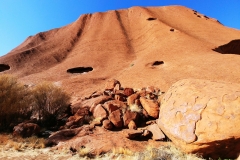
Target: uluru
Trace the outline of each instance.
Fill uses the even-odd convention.
[[[194,116],[184,111],[183,105],[189,106],[199,104],[200,108],[192,111],[201,112],[206,111],[210,104],[225,106],[223,116],[233,116],[234,125],[239,122],[240,112],[240,96],[239,92],[240,72],[238,68],[240,64],[240,30],[227,27],[217,20],[192,9],[182,6],[142,7],[135,6],[127,9],[107,11],[81,15],[77,20],[66,26],[39,33],[28,37],[25,41],[5,55],[0,58],[0,74],[9,74],[17,77],[19,81],[29,86],[45,81],[53,83],[62,88],[71,96],[71,104],[76,106],[82,104],[73,112],[75,119],[79,108],[89,107],[89,111],[94,115],[100,113],[103,127],[95,129],[97,134],[108,134],[113,137],[117,135],[109,131],[104,132],[102,128],[113,128],[122,123],[119,128],[135,127],[141,125],[135,121],[146,112],[150,118],[148,120],[157,120],[145,128],[149,129],[159,126],[161,130],[152,129],[158,132],[162,132],[163,137],[155,136],[156,140],[166,140],[165,136],[171,140],[179,147],[188,152],[204,154],[207,150],[203,147],[191,149],[183,145],[190,143],[195,147],[201,142],[210,142],[206,146],[213,143],[210,139],[204,140],[198,139],[203,133],[205,121],[216,122],[203,117],[194,118],[184,123],[175,117],[177,125],[186,125],[194,122],[193,131],[201,124],[201,130],[197,129],[198,133],[192,137],[183,138],[175,135],[174,124],[164,117],[165,113],[161,112],[161,102],[164,107],[162,111],[167,112],[168,106],[175,107],[179,104],[180,108],[175,108],[169,112],[170,117],[180,112],[184,112],[184,116]],[[82,128],[67,128],[69,132],[85,136],[85,139],[77,139],[77,136],[69,140],[67,146],[80,146],[91,137],[92,131],[87,125]],[[236,129],[225,139],[218,132],[218,137],[213,141],[222,141],[227,144],[236,142],[236,146],[240,146],[240,129]],[[108,151],[111,147],[110,142],[104,140],[100,141],[94,133],[92,137],[101,145],[97,146],[97,151]],[[134,99],[132,104],[139,104],[145,112],[138,113],[134,111],[127,113],[126,109],[131,103],[131,99]],[[141,143],[146,145],[148,141],[144,140],[143,142],[123,143],[135,151],[141,150]],[[218,152],[211,148],[204,156],[217,158]],[[234,153],[227,155],[231,158],[237,158],[240,150],[236,149]],[[136,136],[143,135],[143,131],[132,129]],[[238,108],[226,110],[230,103]],[[153,140],[152,145],[156,146],[162,142]],[[114,84],[112,88],[106,88],[106,83]],[[221,100],[225,93],[229,96],[225,101]],[[191,103],[195,96],[201,100]],[[202,94],[202,89],[205,85],[213,90],[204,89]],[[237,141],[230,140],[226,142],[224,140],[231,137]],[[59,141],[58,148],[63,147],[63,143]],[[117,116],[122,117],[122,122],[118,122]],[[102,150],[103,143],[109,146]],[[223,120],[224,124],[232,121]],[[91,107],[93,101],[98,103]],[[85,145],[91,148],[94,144]],[[169,123],[168,127],[161,123]],[[51,137],[58,136],[57,132]],[[143,94],[142,87],[146,87]],[[188,94],[189,99],[183,97]],[[214,94],[215,87],[218,93]],[[118,104],[114,101],[123,101]],[[170,125],[172,130],[167,130]],[[209,101],[213,97],[215,101]],[[205,96],[211,97],[208,100]],[[221,152],[224,149],[220,147]],[[225,87],[226,90],[220,89]]]

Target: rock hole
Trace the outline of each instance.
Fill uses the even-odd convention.
[[[0,72],[3,72],[10,69],[10,66],[6,64],[0,64]]]
[[[200,14],[199,16],[198,14],[197,17],[201,18]]]
[[[169,30],[172,32],[174,32],[174,29],[172,28]]]
[[[158,18],[149,17],[151,18],[146,19],[149,21],[156,20]]]
[[[153,66],[157,66],[165,63],[162,61],[156,61],[151,65]]]
[[[226,44],[220,46],[212,50],[218,52],[222,54],[233,54],[240,55],[240,39],[235,39],[237,40],[233,40]]]
[[[209,17],[205,15],[203,16],[207,19],[209,19]]]
[[[76,68],[71,68],[66,71],[69,73],[73,73],[71,74],[78,73],[84,73],[92,71],[94,69],[91,67],[74,67]]]

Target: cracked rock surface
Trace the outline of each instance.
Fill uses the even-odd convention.
[[[183,150],[187,152],[200,153],[207,157],[209,156],[214,157],[220,156],[225,157],[236,157],[240,152],[240,128],[238,127],[240,122],[240,84],[214,82],[213,81],[194,79],[186,79],[176,82],[167,92],[161,102],[159,118],[157,122],[159,126],[172,141]]]

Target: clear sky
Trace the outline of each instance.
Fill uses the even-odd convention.
[[[170,0],[0,0],[0,56],[5,54],[22,43],[28,36],[37,34],[37,33],[64,26],[74,21],[82,14],[86,13],[103,12],[108,10],[112,10],[128,8],[134,6],[157,6],[178,5],[182,5],[195,10],[210,17],[218,19],[223,25],[240,30],[240,0]]]

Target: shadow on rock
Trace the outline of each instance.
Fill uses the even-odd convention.
[[[235,54],[240,55],[240,39],[235,39],[237,40],[233,40],[226,44],[220,46],[212,50],[218,52],[222,54]]]
[[[197,153],[199,154],[203,153],[204,154],[204,158],[208,158],[210,157],[214,159],[218,159],[219,157],[224,158],[236,159],[239,155],[240,151],[239,149],[240,147],[240,139],[230,138],[228,139],[227,139],[215,141],[208,143],[204,143],[200,144],[203,146],[207,146],[200,149],[198,149]]]

